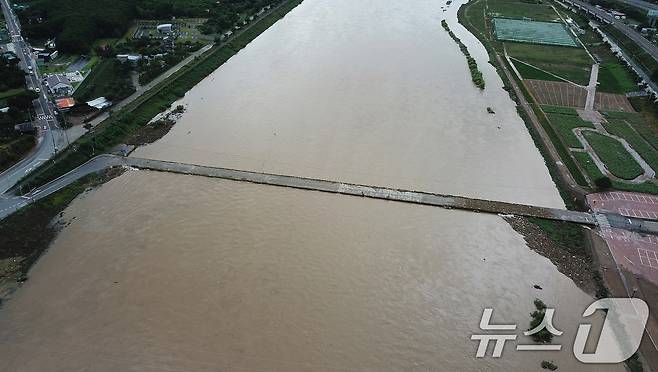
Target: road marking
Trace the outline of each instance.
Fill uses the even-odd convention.
[[[655,251],[652,251],[640,248],[637,248],[638,254],[640,258],[640,262],[642,265],[657,269],[658,269],[658,256]]]

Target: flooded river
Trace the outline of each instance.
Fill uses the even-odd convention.
[[[70,223],[30,273],[30,280],[0,309],[0,371],[74,370],[205,371],[418,371],[540,370],[541,360],[553,360],[563,370],[624,370],[618,366],[585,368],[571,356],[571,345],[582,311],[592,300],[544,258],[527,248],[522,238],[499,217],[391,202],[163,173],[131,171],[76,200],[63,216]],[[181,102],[188,110],[166,138],[137,151],[137,156],[463,195],[559,207],[563,205],[540,157],[492,67],[487,64],[484,49],[456,23],[456,4],[442,14],[442,2],[425,0],[307,0],[195,88]],[[564,345],[561,352],[516,352],[510,343],[501,358],[475,359],[476,344],[473,340],[484,307],[493,307],[496,323],[518,323],[520,331],[526,329],[536,296],[557,309],[555,325],[566,333],[554,341]],[[483,93],[472,85],[463,54],[439,25],[444,15],[478,60],[488,85]],[[493,106],[497,115],[486,114],[486,106]]]

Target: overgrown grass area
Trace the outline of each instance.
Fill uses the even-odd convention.
[[[515,0],[487,0],[488,12],[491,17],[503,16],[503,17],[523,19],[528,18],[538,21],[555,21],[560,19],[557,13],[549,5],[537,3],[523,2]]]
[[[478,35],[485,39],[491,39],[487,27],[485,13],[485,9],[487,2],[486,0],[472,0],[468,5],[464,6],[460,9],[460,13],[462,14],[462,18],[467,21],[466,27],[481,35]]]
[[[570,151],[563,145],[558,133],[550,123],[547,117],[540,107],[532,103],[531,106],[536,115],[559,155],[560,158],[564,164],[568,169],[574,180],[577,184],[584,187],[589,187],[586,179],[570,155]],[[549,159],[544,146],[534,137],[539,135],[534,130],[531,125],[526,125],[530,132],[536,145],[540,150],[545,159]],[[520,108],[518,108],[520,116],[525,120],[529,120]],[[556,170],[552,170],[551,174],[554,180],[557,178]],[[545,162],[550,169],[555,166],[550,162]],[[566,203],[569,199],[562,195]],[[561,194],[567,192],[562,189],[560,190]]]
[[[641,114],[624,112],[605,112],[604,114],[608,121],[615,122],[624,121],[630,125],[636,132],[640,134],[645,141],[649,143],[658,152],[658,133],[645,121],[645,117]]]
[[[117,101],[127,97],[135,92],[130,76],[130,68],[128,64],[123,64],[115,59],[107,59],[100,61],[75,91],[74,98],[80,101],[85,101],[94,99],[103,96],[113,101]]]
[[[636,162],[620,142],[602,134],[590,131],[584,131],[583,134],[593,149],[606,166],[609,171],[616,176],[622,179],[633,179],[642,174],[643,170],[640,165]]]
[[[92,157],[101,153],[120,143],[145,125],[159,113],[170,107],[172,103],[181,98],[189,90],[247,45],[254,39],[304,0],[289,0],[242,32],[229,42],[213,48],[202,56],[150,90],[99,125],[92,131],[79,139],[77,148],[70,147],[61,152],[30,175],[24,182],[29,187],[39,186],[84,163]]]
[[[566,107],[556,106],[546,105],[542,105],[541,107],[544,112],[548,114],[557,114],[568,115],[577,116],[578,114],[576,110],[572,108]]]
[[[35,145],[35,138],[31,135],[21,135],[14,139],[4,142],[2,137],[0,137],[0,172],[6,170],[21,159],[27,154],[28,154]]]
[[[557,113],[547,113],[547,117],[554,127],[556,127],[560,135],[568,147],[573,148],[583,148],[583,146],[573,132],[573,129],[578,128],[594,128],[594,125],[590,122],[584,121],[577,115]]]
[[[612,185],[614,189],[625,191],[640,192],[654,194],[658,194],[658,185],[651,182],[647,182],[639,184],[631,184],[612,180]],[[573,152],[574,156],[581,166],[592,179],[595,179],[605,177],[598,168],[588,153],[582,152]]]
[[[591,260],[591,252],[585,241],[585,233],[581,225],[573,223],[535,218],[528,218],[531,222],[541,228],[546,233],[548,237],[556,243],[563,249],[571,255],[576,255],[585,257]]]
[[[506,42],[505,45],[508,54],[513,57],[568,80],[583,85],[588,85],[591,66],[594,63],[585,50],[581,48],[542,45],[525,43]]]
[[[648,53],[625,35],[612,26],[608,25],[605,25],[600,28],[615,41],[631,58],[641,66],[643,70],[649,74],[651,74],[658,69],[658,62]]]
[[[625,139],[630,145],[654,170],[658,170],[658,151],[646,141],[642,137],[625,119],[608,119],[608,122],[603,124],[606,130],[610,133]]]
[[[623,66],[618,63],[605,63],[600,65],[598,79],[599,84],[597,90],[603,92],[622,94],[638,90],[635,77]]]
[[[552,81],[564,81],[550,74],[526,64],[518,61],[514,61],[514,65],[522,77],[522,78],[527,79],[543,80]]]

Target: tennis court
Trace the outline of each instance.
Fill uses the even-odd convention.
[[[495,35],[498,40],[550,45],[577,47],[579,46],[564,25],[565,24],[554,22],[543,22],[514,19],[500,18],[494,18]]]

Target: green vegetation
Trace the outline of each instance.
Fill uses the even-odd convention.
[[[170,19],[174,16],[179,17],[192,17],[209,18],[202,28],[209,33],[217,33],[231,28],[240,18],[240,14],[253,14],[266,5],[272,5],[282,2],[278,0],[235,0],[227,1],[205,0],[99,0],[93,1],[59,0],[19,0],[19,2],[30,2],[30,6],[18,12],[25,33],[29,38],[42,40],[55,38],[60,50],[65,53],[82,54],[88,53],[96,39],[103,38],[119,38],[124,35],[130,24],[135,18],[162,19]]]
[[[120,100],[130,95],[135,91],[130,78],[130,67],[127,63],[123,64],[115,59],[107,59],[100,62],[96,68],[87,77],[76,90],[73,97],[81,101],[85,101],[104,96],[109,99],[115,101]]]
[[[644,370],[642,363],[639,358],[637,353],[634,353],[626,362],[626,364],[631,372],[643,372]]]
[[[530,222],[538,226],[553,241],[561,248],[570,255],[582,256],[590,260],[591,254],[590,250],[585,243],[585,233],[583,227],[577,224],[559,221],[548,220],[536,218],[528,218]]]
[[[18,12],[21,22],[24,26],[23,31],[26,36],[32,39],[43,40],[56,37],[58,47],[62,52],[75,54],[80,53],[88,53],[95,39],[103,37],[120,37],[136,14],[134,0],[102,0],[88,1],[66,0],[43,0],[30,3],[27,8]]]
[[[564,81],[556,77],[543,71],[528,65],[519,61],[513,62],[517,70],[524,79],[546,80],[551,81]]]
[[[25,82],[24,73],[19,69],[20,73],[14,72],[17,68],[15,64],[7,64],[0,68],[0,86],[7,88],[16,87],[12,89],[0,91],[0,103],[2,108],[9,107],[6,113],[0,111],[0,171],[4,171],[25,156],[35,146],[35,137],[31,134],[22,134],[14,129],[15,125],[25,123],[29,118],[27,112],[32,106],[32,101],[35,97],[35,93],[25,90]]]
[[[583,148],[583,146],[573,132],[573,129],[578,128],[594,128],[594,125],[590,122],[584,121],[577,115],[553,113],[546,113],[549,120],[558,131],[567,146],[571,148]]]
[[[597,91],[622,94],[638,90],[634,76],[623,66],[618,63],[605,63],[600,65],[598,79],[599,85]]]
[[[588,85],[591,66],[594,63],[585,50],[581,48],[541,45],[524,43],[506,42],[505,46],[509,55],[513,57],[568,80],[583,85]]]
[[[0,99],[5,99],[26,93],[26,89],[21,87],[21,88],[12,89],[3,91],[0,92]]]
[[[9,60],[3,57],[0,60],[0,92],[21,88],[25,86],[25,73],[18,65],[19,60],[17,59]]]
[[[450,29],[446,21],[442,19],[441,23],[443,27],[448,33],[453,40],[458,44],[462,52],[466,57],[469,68],[473,82],[478,88],[483,89],[485,88],[485,82],[482,73],[479,69],[475,60],[470,54],[466,46]]]
[[[99,125],[91,132],[79,139],[77,148],[68,148],[43,165],[24,180],[30,186],[41,185],[80,165],[96,155],[124,141],[131,135],[148,123],[154,116],[170,107],[172,103],[184,96],[186,92],[224,63],[291,10],[304,0],[289,0],[278,8],[238,35],[230,42],[213,48],[200,57],[193,63],[180,70],[131,103]]]
[[[553,371],[557,370],[558,368],[558,366],[552,362],[550,361],[545,361],[545,360],[541,362],[541,365],[542,369],[547,369]]]
[[[557,106],[546,105],[542,105],[541,107],[544,112],[548,114],[554,114],[571,115],[576,116],[578,115],[576,110],[572,108]]]
[[[605,135],[591,131],[584,131],[583,134],[591,146],[610,172],[621,179],[633,179],[644,173],[640,165],[636,162],[623,146],[620,142]]]
[[[606,190],[612,187],[612,181],[607,177],[599,177],[594,181],[597,188],[601,190]]]
[[[4,171],[18,161],[30,151],[35,145],[35,141],[34,136],[25,134],[26,135],[19,135],[15,138],[7,142],[7,138],[0,137],[0,171]]]
[[[612,26],[606,25],[600,28],[617,43],[632,59],[642,67],[642,69],[650,74],[658,69],[658,62],[651,55],[647,53],[632,40]]]
[[[555,11],[548,5],[537,3],[528,3],[516,1],[502,0],[488,1],[488,12],[491,17],[500,16],[522,19],[527,18],[538,21],[554,21],[559,20],[559,17]]]
[[[200,49],[202,45],[198,43],[181,43],[176,45],[174,50],[160,58],[156,58],[150,61],[140,61],[139,68],[139,84],[144,85],[152,81],[166,71],[179,63],[192,53]]]
[[[655,184],[649,181],[639,184],[631,184],[612,180],[612,188],[619,190],[645,193],[658,194],[658,185]],[[601,178],[605,178],[605,176],[598,168],[590,156],[590,155],[584,152],[574,152],[573,155],[585,170],[587,174],[589,174],[591,178],[596,179]]]
[[[573,152],[574,157],[581,165],[587,174],[593,179],[607,178],[598,168],[589,154],[585,152]]]
[[[544,319],[545,313],[547,307],[545,303],[539,299],[535,299],[534,303],[536,310],[530,314],[531,320],[529,330],[533,329],[540,325]],[[532,334],[531,337],[535,342],[540,343],[549,343],[552,341],[553,335],[548,329],[543,328],[536,333]]]
[[[474,0],[463,6],[459,9],[460,21],[463,24],[475,35],[479,34],[482,39],[490,39],[485,16],[485,10],[488,3],[484,0]]]
[[[640,134],[645,141],[651,145],[654,149],[658,150],[658,135],[654,129],[650,127],[648,123],[644,119],[642,115],[634,113],[618,112],[605,112],[604,114],[609,122],[615,123],[616,122],[627,122],[636,132]]]
[[[658,169],[658,151],[642,138],[634,128],[624,120],[614,119],[609,119],[608,123],[604,123],[605,129],[610,133],[625,139],[630,145],[654,170]]]

